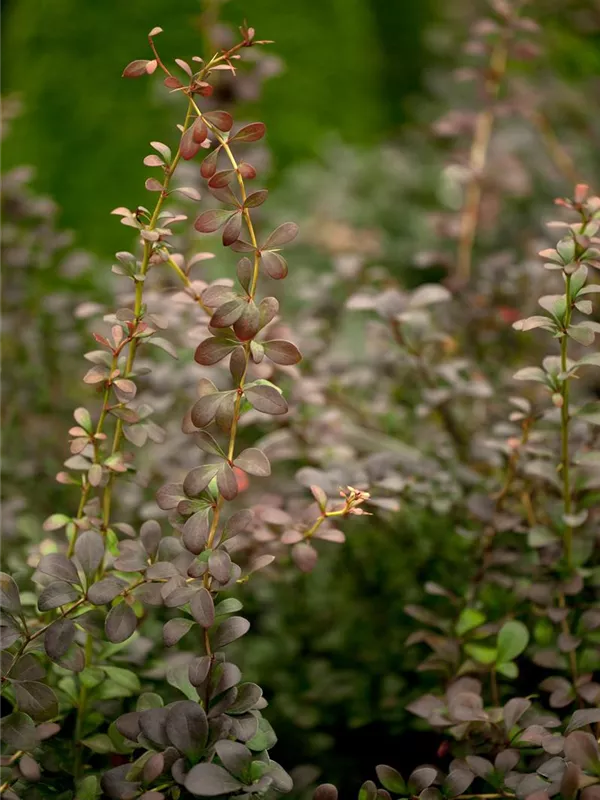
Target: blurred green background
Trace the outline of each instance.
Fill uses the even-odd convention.
[[[62,209],[60,223],[77,231],[77,244],[108,258],[119,246],[119,226],[106,226],[106,214],[116,205],[136,206],[145,174],[142,159],[150,139],[167,139],[172,131],[171,122],[153,82],[121,81],[122,68],[134,57],[147,57],[147,33],[152,24],[164,27],[166,34],[161,42],[165,57],[202,54],[201,0],[150,0],[127,2],[120,0],[6,0],[3,4],[3,93],[18,92],[24,103],[24,112],[15,122],[3,152],[5,167],[26,162],[37,167],[36,188],[51,195]],[[385,137],[406,118],[407,98],[419,89],[425,58],[422,33],[432,17],[434,0],[304,0],[294,3],[265,0],[231,0],[220,8],[221,20],[239,25],[246,17],[259,36],[276,41],[272,48],[284,61],[283,73],[266,82],[260,102],[261,118],[267,121],[275,169],[316,156],[326,135],[334,130],[349,144],[373,144]]]

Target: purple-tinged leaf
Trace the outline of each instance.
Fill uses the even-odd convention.
[[[205,547],[209,530],[209,509],[202,509],[191,516],[186,522],[182,531],[182,539],[185,546],[190,552],[196,555],[200,554]]]
[[[194,622],[186,618],[175,618],[167,621],[163,627],[163,639],[164,643],[168,648],[174,645],[193,627]]]
[[[215,616],[215,611],[213,599],[211,594],[205,587],[201,587],[193,596],[190,602],[190,609],[193,617],[203,628],[208,629],[214,624]],[[227,572],[225,580],[219,582],[226,582],[229,576]],[[216,551],[217,553],[222,551]]]
[[[131,78],[136,78],[147,74],[146,70],[147,66],[150,62],[146,59],[141,59],[139,60],[135,60],[129,63],[125,68],[122,74],[122,77]]]
[[[191,409],[191,419],[194,425],[198,428],[202,428],[209,424],[214,418],[218,408],[224,396],[223,392],[213,392],[215,393],[205,395],[198,400]]]
[[[137,618],[132,608],[123,601],[110,610],[105,621],[105,630],[107,638],[114,643],[120,643],[125,641],[130,638],[135,631],[137,626]]]
[[[52,718],[58,715],[58,700],[53,690],[45,684],[37,681],[24,681],[14,684],[14,688],[17,706],[19,711],[24,712],[37,721],[44,721]]]
[[[211,209],[199,215],[194,224],[195,229],[202,233],[211,233],[216,231],[223,226],[226,221],[231,215],[230,211],[223,209]]]
[[[227,328],[234,324],[240,317],[244,311],[247,305],[246,301],[241,298],[237,297],[230,300],[217,308],[210,321],[211,328]]]
[[[192,795],[206,797],[213,797],[231,794],[242,788],[242,784],[222,767],[212,763],[201,763],[195,765],[188,773],[185,779],[185,787]]]
[[[233,351],[237,347],[237,343],[230,340],[214,337],[210,337],[201,342],[195,352],[194,358],[196,362],[204,366],[211,366],[217,363],[223,359]]]
[[[264,137],[266,130],[264,123],[258,122],[254,123],[251,123],[241,128],[235,135],[230,138],[230,143],[236,142],[237,143],[242,142],[249,143],[257,141]]]
[[[88,590],[87,595],[89,601],[94,605],[103,605],[109,603],[121,593],[126,586],[125,582],[118,579],[112,576],[109,576],[92,585]]]
[[[251,340],[259,331],[260,319],[260,313],[258,308],[252,300],[245,304],[241,314],[232,327],[238,339],[243,342]]]
[[[257,448],[247,448],[240,453],[234,461],[235,466],[252,475],[260,477],[265,477],[271,474],[271,468],[269,460],[265,454]]]
[[[273,248],[278,247],[290,242],[295,239],[299,231],[297,224],[292,222],[286,222],[276,228],[269,236],[262,247],[263,250],[267,250]]]
[[[183,485],[184,490],[187,496],[191,497],[195,497],[201,494],[206,488],[217,473],[220,468],[218,464],[208,464],[192,469],[185,477]]]
[[[276,388],[266,385],[255,385],[246,387],[244,391],[246,397],[252,406],[260,412],[272,415],[278,415],[285,414],[288,410],[288,406],[286,400]]]
[[[224,227],[222,237],[223,245],[227,247],[234,243],[238,239],[241,232],[242,222],[242,215],[239,211],[232,214]]]
[[[262,343],[266,354],[273,362],[279,365],[293,365],[299,362],[302,357],[297,347],[291,342],[283,340],[270,340]]]
[[[231,501],[238,495],[238,486],[236,478],[232,468],[228,463],[224,463],[218,468],[217,477],[217,484],[219,492],[226,500]]]
[[[206,112],[204,115],[205,120],[222,132],[226,132],[230,131],[233,125],[233,118],[228,112],[219,110]]]
[[[250,623],[245,618],[238,616],[234,616],[225,620],[218,628],[213,640],[213,649],[216,650],[222,648],[246,634],[250,627]]]
[[[318,559],[318,554],[314,547],[307,542],[299,542],[292,547],[291,554],[294,562],[302,572],[308,573],[312,571],[316,564]]]
[[[267,250],[261,251],[261,263],[266,273],[272,278],[276,280],[284,279],[288,273],[288,268],[287,263],[283,257],[278,253]]]
[[[41,592],[38,599],[38,609],[42,612],[57,608],[79,599],[79,592],[69,583],[62,581],[54,581]]]
[[[266,200],[268,196],[268,190],[264,189],[263,190],[259,190],[248,195],[244,204],[244,208],[252,208],[257,207],[263,204]]]

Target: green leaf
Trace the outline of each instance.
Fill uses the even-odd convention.
[[[88,775],[78,783],[76,791],[75,800],[97,800],[100,796],[101,790],[99,781],[97,776],[93,775]]]
[[[486,664],[493,664],[497,659],[497,653],[496,649],[491,647],[469,643],[470,644],[465,645],[464,649],[466,653],[479,663]]]
[[[511,661],[521,654],[527,646],[529,639],[529,632],[525,625],[520,621],[512,620],[505,623],[502,627],[498,635],[497,650],[497,664]]]
[[[513,679],[518,678],[518,669],[517,665],[513,662],[508,662],[504,663],[500,663],[496,665],[497,672],[508,678]]]
[[[458,636],[462,636],[467,632],[483,624],[486,619],[485,614],[476,609],[466,608],[461,613],[456,624],[456,632]]]
[[[376,773],[379,780],[385,789],[396,794],[406,794],[406,784],[400,773],[392,767],[385,765],[378,765],[376,768]]]
[[[100,733],[82,740],[82,744],[87,747],[95,753],[104,754],[116,752],[116,750],[112,741],[108,735]]]
[[[189,700],[198,701],[199,697],[198,693],[189,680],[189,665],[187,664],[181,664],[169,669],[166,676],[168,683],[183,693]]]
[[[29,715],[22,712],[15,712],[3,718],[0,732],[2,741],[13,749],[26,751],[33,750],[37,744],[37,739],[35,725],[33,721]]]
[[[259,719],[258,730],[254,737],[245,744],[253,751],[258,752],[272,748],[278,740],[270,724],[262,715]]]
[[[127,690],[128,695],[138,694],[141,688],[139,678],[133,671],[118,667],[110,666],[103,666],[102,668],[112,682]]]

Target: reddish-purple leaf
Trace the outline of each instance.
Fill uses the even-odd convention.
[[[211,337],[204,340],[196,349],[194,357],[197,362],[204,366],[210,366],[216,364],[232,352],[238,344],[215,337]]]
[[[262,343],[266,354],[274,363],[281,365],[292,365],[298,363],[302,357],[297,347],[291,342],[283,340],[273,340]]]
[[[220,148],[218,147],[212,152],[206,156],[201,165],[200,171],[203,178],[208,179],[213,176],[217,169],[218,156]]]
[[[152,167],[164,166],[164,162],[159,156],[154,154],[149,154],[151,155],[146,156],[143,161],[144,165]]]
[[[150,61],[146,59],[139,60],[135,60],[129,63],[124,70],[121,77],[131,78],[135,78],[140,77],[146,74],[146,68]]]
[[[121,603],[111,609],[106,618],[105,623],[105,629],[106,635],[110,642],[116,643],[120,643],[127,640],[135,631],[137,624],[137,618],[132,608],[124,602]]]
[[[266,273],[273,279],[278,280],[285,278],[288,273],[288,268],[287,263],[283,257],[278,253],[269,250],[261,251],[261,262]]]
[[[222,239],[224,246],[229,246],[235,242],[239,237],[242,225],[242,216],[241,212],[235,212],[229,219],[223,230]]]
[[[202,509],[191,516],[186,522],[182,531],[182,539],[185,546],[189,551],[196,555],[202,552],[206,544],[209,528],[209,513],[208,509]]]
[[[244,205],[246,208],[250,208],[257,207],[261,205],[266,201],[268,194],[268,190],[264,189],[263,190],[259,190],[248,195]]]
[[[255,409],[264,413],[275,415],[285,414],[288,409],[287,402],[277,389],[268,385],[250,386],[245,388],[244,392],[248,400]]]
[[[204,142],[208,135],[208,131],[205,124],[201,118],[197,118],[191,127],[193,141],[201,145]]]
[[[215,614],[214,602],[210,593],[205,587],[201,587],[193,596],[190,602],[190,609],[193,617],[203,628],[208,629],[214,624]]]
[[[242,298],[235,298],[218,307],[211,319],[210,324],[212,328],[227,328],[237,321],[242,314],[247,304]]]
[[[249,341],[256,335],[259,329],[259,323],[260,317],[258,308],[253,300],[244,305],[245,307],[242,313],[233,326],[234,331],[237,337],[241,341]]]
[[[312,571],[318,560],[318,555],[316,550],[308,542],[300,542],[292,547],[291,553],[294,561],[301,571],[308,573]]]
[[[201,148],[201,144],[194,139],[194,130],[193,126],[186,130],[182,136],[179,149],[182,157],[186,160],[190,160],[198,153]]]
[[[233,127],[233,118],[228,112],[219,110],[211,111],[204,114],[204,118],[215,127],[222,132],[228,132]]]
[[[208,183],[210,188],[222,188],[229,185],[235,176],[236,172],[234,169],[227,169],[216,172],[210,179]]]
[[[195,221],[194,226],[197,231],[204,233],[211,233],[217,231],[231,215],[231,212],[223,209],[212,209],[202,213]]]
[[[232,468],[229,464],[225,463],[221,465],[217,474],[217,483],[220,494],[227,500],[230,501],[236,497],[238,493],[238,487],[236,478]]]
[[[264,243],[263,248],[266,249],[278,247],[292,241],[297,236],[299,229],[296,223],[290,222],[286,222],[276,228],[270,235]]]
[[[259,328],[261,330],[275,318],[279,310],[279,304],[276,298],[272,297],[266,297],[260,302],[259,309]]]
[[[186,476],[183,483],[184,492],[190,497],[194,497],[200,495],[209,484],[219,469],[219,464],[209,464],[194,468]]]
[[[271,474],[271,468],[269,460],[265,454],[257,448],[247,448],[241,452],[235,460],[233,464],[249,474],[260,477],[265,477]]]
[[[164,79],[164,84],[167,88],[174,89],[178,89],[183,87],[183,85],[178,79],[173,76],[169,76]]]
[[[230,142],[254,142],[260,140],[265,135],[266,129],[265,123],[258,122],[254,123],[251,123],[241,128],[230,140]]]
[[[246,162],[240,162],[238,165],[238,170],[240,175],[245,179],[250,180],[255,178],[257,173],[255,168],[250,164]]]
[[[202,428],[209,424],[214,418],[223,396],[221,392],[215,392],[204,396],[195,403],[191,410],[191,418],[194,425],[199,428]]]

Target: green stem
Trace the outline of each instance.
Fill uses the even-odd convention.
[[[572,504],[570,474],[569,431],[570,416],[569,411],[569,378],[564,376],[561,387],[562,404],[561,409],[561,466],[563,489],[563,503],[565,516],[571,514]],[[561,370],[564,375],[567,370],[567,351],[568,343],[567,330],[570,323],[571,313],[571,275],[566,275],[566,291],[567,305],[564,322],[564,332],[560,342],[561,354]],[[572,550],[573,528],[568,523],[564,535],[564,549],[567,566],[572,568]]]

